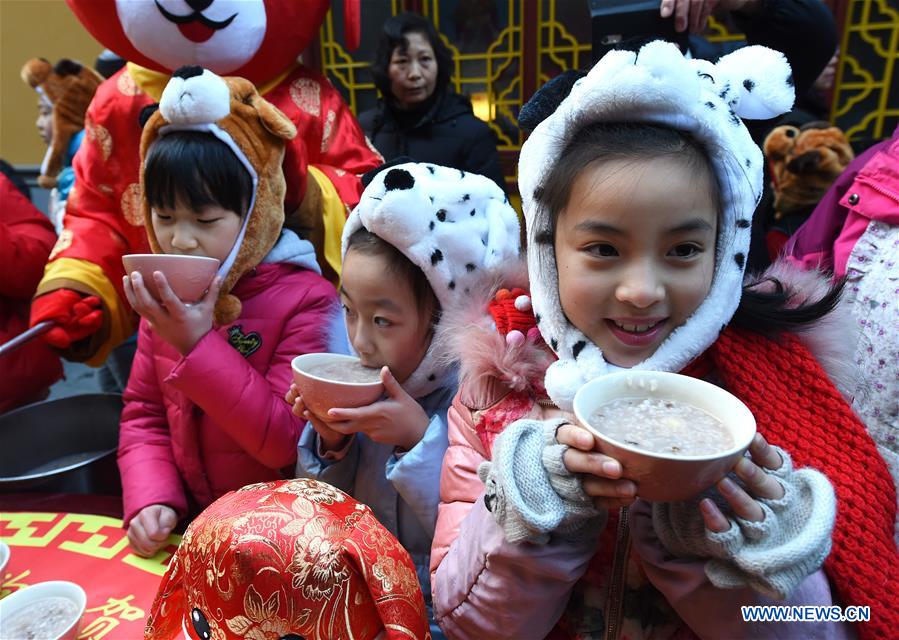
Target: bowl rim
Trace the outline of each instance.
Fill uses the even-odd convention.
[[[0,571],[2,571],[7,565],[11,557],[11,547],[6,543],[0,540]]]
[[[574,412],[578,423],[597,438],[631,453],[662,461],[709,462],[726,458],[746,450],[758,431],[754,415],[740,399],[725,389],[701,379],[677,373],[646,370],[628,370],[604,375],[587,382],[577,390],[573,403]],[[737,443],[732,447],[716,453],[700,455],[678,455],[651,451],[623,443],[604,434],[594,427],[581,414],[578,399],[588,386],[607,383],[612,378],[622,379],[634,375],[641,377],[655,376],[665,379],[687,379],[692,384],[696,384],[712,394],[731,398],[737,405],[743,408],[751,420],[753,427],[748,439],[737,440],[733,430],[729,429]],[[703,408],[678,398],[677,400],[709,413]],[[634,398],[650,397],[635,393]],[[720,420],[720,416],[713,416]]]
[[[291,366],[293,371],[313,380],[330,384],[343,385],[359,388],[378,386],[383,387],[383,382],[379,379],[375,382],[352,382],[329,379],[318,376],[298,367],[297,362],[300,359],[312,356],[331,356],[337,359],[343,359],[353,361],[362,365],[359,357],[350,355],[326,352],[316,352],[298,355],[291,360]],[[381,368],[377,369],[380,373]]]
[[[30,473],[26,475],[10,476],[0,476],[0,486],[9,483],[18,483],[33,480],[54,478],[56,476],[94,463],[101,459],[110,455],[116,452],[118,448],[112,448],[94,452],[92,456],[66,466],[53,468],[52,470],[39,473]]]
[[[123,262],[125,258],[138,258],[171,259],[174,261],[183,260],[192,261],[190,260],[211,261],[221,264],[221,260],[220,259],[207,256],[197,256],[178,254],[168,254],[162,253],[158,254],[150,253],[146,253],[142,254],[126,254],[122,256]]]
[[[87,600],[87,595],[83,587],[75,582],[64,580],[53,580],[35,583],[12,593],[0,601],[0,608],[7,608],[3,615],[7,616],[19,609],[18,602],[24,598],[18,594],[28,593],[34,595],[35,591],[42,591],[61,586],[67,589],[74,589],[78,595],[78,599],[72,598],[68,593],[42,596],[38,595],[31,601],[45,597],[62,597],[73,601],[79,608],[78,614],[71,623],[58,634],[56,638],[62,638],[78,625],[82,619],[86,610]]]

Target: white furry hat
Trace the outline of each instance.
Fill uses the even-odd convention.
[[[709,347],[736,311],[741,295],[743,274],[750,242],[751,218],[763,191],[763,156],[740,118],[769,119],[791,109],[794,97],[792,73],[783,54],[761,46],[748,46],[721,58],[717,65],[703,60],[687,60],[673,43],[653,41],[637,51],[614,50],[603,57],[586,76],[577,81],[556,110],[537,125],[521,149],[519,177],[529,241],[528,258],[533,306],[541,333],[559,358],[547,371],[544,385],[557,406],[570,411],[574,394],[582,384],[611,370],[598,347],[566,320],[559,298],[554,246],[536,241],[538,237],[551,237],[551,229],[536,228],[537,220],[548,221],[550,216],[540,215],[539,196],[545,179],[572,138],[579,130],[595,122],[642,122],[662,125],[690,133],[706,150],[716,172],[723,215],[718,233],[714,279],[708,296],[685,324],[673,331],[653,355],[633,368],[678,371]]]
[[[342,255],[346,255],[348,238],[360,228],[364,228],[395,247],[424,272],[443,310],[454,309],[464,302],[464,297],[481,292],[486,282],[493,279],[506,263],[518,259],[520,252],[520,231],[518,217],[503,191],[490,179],[480,175],[432,164],[406,163],[393,166],[378,173],[364,191],[358,204],[349,217],[343,231]],[[445,371],[435,345],[439,342],[435,338],[423,360],[403,386],[414,397],[422,397],[442,385]],[[439,320],[434,334],[441,329]]]

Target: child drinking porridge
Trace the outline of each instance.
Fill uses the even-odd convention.
[[[739,606],[771,603],[872,605],[872,614],[885,616],[857,631],[884,635],[895,603],[895,550],[891,534],[897,504],[888,473],[869,436],[807,348],[785,329],[800,329],[823,316],[838,302],[839,288],[791,310],[784,303],[802,293],[774,282],[775,290],[742,289],[752,214],[762,190],[762,156],[739,118],[770,118],[791,107],[793,78],[781,53],[750,46],[712,63],[685,59],[671,43],[651,42],[638,50],[608,53],[533,132],[522,149],[519,169],[528,233],[528,260],[533,299],[503,290],[490,305],[491,313],[466,330],[468,352],[496,354],[462,362],[460,390],[449,412],[449,437],[431,565],[435,618],[450,638],[665,638],[694,633],[702,637],[850,637],[856,630],[842,623],[743,623]],[[650,503],[636,498],[637,486],[623,477],[620,462],[597,452],[593,436],[570,416],[574,394],[585,381],[624,368],[679,371],[718,383],[742,399],[755,415],[759,430],[748,453],[717,486],[683,503]],[[521,314],[533,304],[533,322],[557,360],[537,341],[520,339],[529,329]],[[810,466],[824,470],[833,481],[842,508],[834,531],[835,493],[828,479]],[[885,583],[876,560],[868,562],[868,545],[886,563]]]

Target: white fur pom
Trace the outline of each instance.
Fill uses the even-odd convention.
[[[214,123],[226,117],[230,112],[230,93],[227,85],[222,78],[208,70],[204,70],[202,74],[185,79],[175,76],[168,83],[162,94],[159,107],[164,119],[174,125]]]
[[[561,410],[569,412],[573,410],[573,400],[576,393],[586,381],[575,361],[571,360],[557,360],[547,370],[544,381],[547,393],[552,400]]]
[[[790,110],[794,104],[795,94],[791,69],[783,53],[761,46],[749,46],[737,50],[721,58],[716,65],[720,75],[729,80],[738,100],[734,108],[737,115],[745,119],[759,120],[773,118]]]

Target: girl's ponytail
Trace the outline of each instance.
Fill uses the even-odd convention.
[[[836,308],[841,299],[846,280],[841,279],[833,284],[824,295],[812,301],[805,300],[800,304],[795,304],[796,291],[790,290],[776,277],[765,277],[744,287],[740,303],[731,321],[735,326],[770,336],[783,332],[795,332],[809,329],[811,325],[824,317]]]

